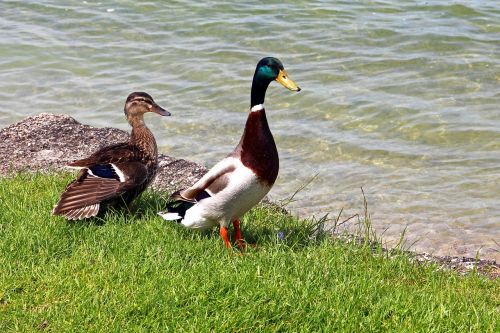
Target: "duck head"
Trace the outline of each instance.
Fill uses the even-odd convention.
[[[170,112],[164,109],[154,102],[153,98],[148,94],[144,92],[132,92],[127,98],[124,109],[125,114],[130,123],[133,119],[142,119],[144,114],[148,112],[153,112],[163,116],[171,116]]]
[[[264,103],[265,94],[268,86],[272,81],[276,81],[290,90],[298,92],[302,89],[292,80],[290,78],[284,68],[283,64],[279,59],[271,57],[265,57],[258,62],[253,79],[251,99],[251,107]]]

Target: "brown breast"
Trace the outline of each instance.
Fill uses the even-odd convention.
[[[260,109],[262,110],[250,112],[245,127],[244,132],[239,144],[231,155],[239,158],[245,166],[251,169],[257,176],[259,180],[269,186],[273,185],[277,177],[279,169],[279,159],[276,146],[266,118],[265,109]]]
[[[156,174],[158,165],[158,158],[157,147],[155,139],[151,131],[145,126],[138,126],[133,128],[130,143],[136,146],[139,150],[141,154],[140,161],[145,164],[148,171],[148,178],[146,182],[148,184],[153,180]]]

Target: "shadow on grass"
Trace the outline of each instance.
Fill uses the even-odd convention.
[[[314,218],[309,220],[301,219],[283,211],[283,209],[277,206],[266,204],[260,204],[245,215],[242,221],[242,233],[247,243],[261,245],[280,245],[292,248],[300,248],[317,245],[327,238],[328,234],[324,224],[327,220],[327,215],[319,219]]]
[[[342,209],[336,218],[330,218],[328,214],[318,218],[302,219],[289,213],[286,209],[286,205],[293,201],[297,191],[289,198],[284,200],[279,204],[268,202],[264,202],[258,205],[244,215],[241,220],[242,234],[247,244],[254,245],[258,248],[279,246],[294,249],[317,246],[326,241],[356,241],[356,243],[368,245],[373,248],[377,248],[381,242],[381,238],[376,235],[369,220],[366,199],[363,192],[364,204],[364,217],[361,218],[358,213],[341,221]],[[157,213],[165,209],[170,194],[165,192],[148,190],[133,202],[131,213],[126,207],[108,208],[103,214],[91,219],[74,221],[68,221],[69,225],[78,226],[99,227],[109,223],[124,224],[143,223],[149,219],[160,219]],[[196,235],[202,239],[220,239],[219,228],[214,228],[203,231],[194,231],[172,222],[165,222],[165,225],[173,224],[184,237],[190,237]],[[355,235],[342,235],[336,234],[337,228],[348,222],[355,222],[358,226],[358,230]],[[234,244],[232,225],[230,233],[232,244]]]

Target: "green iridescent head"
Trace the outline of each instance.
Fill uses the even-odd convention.
[[[300,91],[300,89],[288,76],[281,61],[279,59],[271,57],[265,57],[258,62],[254,76],[254,81],[256,80],[264,84],[268,84],[274,80],[275,80],[281,84],[285,87],[293,91]]]
[[[281,61],[272,57],[265,57],[258,62],[253,79],[251,95],[251,107],[264,103],[265,96],[267,88],[271,82],[275,80],[287,88],[293,91],[300,91],[301,89],[288,76]]]

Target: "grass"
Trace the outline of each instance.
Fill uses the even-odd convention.
[[[226,251],[216,231],[199,234],[162,220],[156,212],[164,207],[166,193],[147,192],[134,204],[135,215],[129,215],[122,211],[110,212],[102,218],[88,222],[70,223],[61,218],[49,215],[53,206],[71,175],[20,174],[0,180],[0,332],[146,332],[202,332],[206,331],[257,332],[379,332],[384,331],[407,332],[499,332],[500,282],[489,280],[476,274],[461,276],[451,271],[439,271],[435,265],[415,265],[404,252],[388,259],[388,254],[367,244],[356,244],[332,239],[317,231],[319,224],[284,215],[277,209],[260,206],[248,213],[242,221],[242,230],[247,239],[257,243],[257,248],[243,256]],[[283,231],[284,239],[276,235]]]

